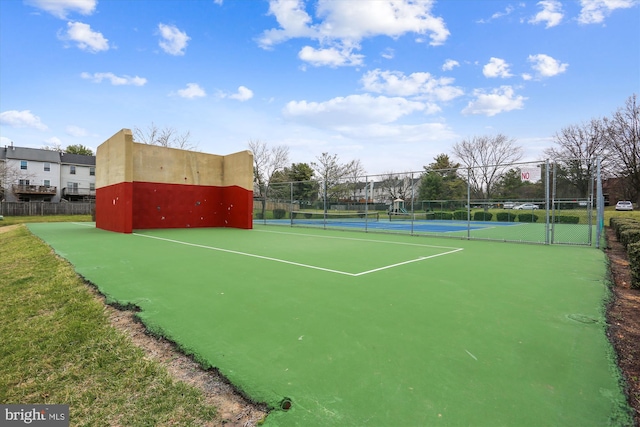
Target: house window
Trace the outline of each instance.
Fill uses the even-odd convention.
[[[50,180],[44,180],[44,186],[49,187],[50,185]]]
[[[50,163],[44,163],[44,171],[50,171]]]
[[[95,167],[90,167],[90,176],[95,176]]]
[[[29,186],[30,184],[30,180],[26,179],[19,179],[19,185],[22,186]]]
[[[20,169],[23,170],[27,170],[27,162],[26,160],[22,160],[21,163]]]
[[[70,174],[76,174],[76,166],[72,165],[70,167]]]
[[[95,183],[90,183],[90,191],[95,191]]]
[[[72,182],[68,182],[67,187],[67,193],[70,194],[77,194],[78,190],[78,183]]]

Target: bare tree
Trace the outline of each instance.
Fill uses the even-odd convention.
[[[404,173],[400,174],[392,172],[387,172],[380,182],[381,190],[389,197],[389,201],[393,203],[394,200],[400,199],[407,202],[417,195],[413,193],[417,191],[417,187],[419,183],[414,179],[410,173]]]
[[[363,179],[364,175],[365,177],[366,172],[359,159],[355,159],[357,160],[352,161],[347,174],[347,179],[349,183],[351,196],[354,201],[358,201],[358,193],[359,187],[364,186]]]
[[[453,155],[467,168],[459,171],[463,178],[467,179],[475,196],[485,199],[491,198],[494,192],[494,187],[502,175],[509,169],[510,165],[520,160],[523,155],[523,148],[517,145],[515,139],[511,139],[501,133],[494,136],[475,136],[457,143],[453,147]]]
[[[49,142],[48,144],[41,147],[41,149],[49,151],[65,152],[64,151],[60,142]]]
[[[13,185],[18,184],[21,180],[26,182],[35,177],[34,174],[21,170],[17,165],[9,163],[8,161],[2,160],[0,163],[0,201],[5,199],[7,190],[13,192]]]
[[[318,176],[318,181],[320,181],[323,193],[324,207],[325,215],[328,208],[326,201],[330,199],[338,200],[349,196],[349,187],[347,178],[353,174],[357,174],[356,170],[363,170],[359,161],[351,161],[347,163],[341,163],[337,154],[330,155],[326,151],[320,156],[316,157],[317,161],[310,164]]]
[[[161,129],[159,128],[152,122],[147,128],[146,130],[136,127],[134,128],[133,133],[134,141],[150,145],[156,145],[171,148],[176,148],[186,150],[197,150],[197,145],[190,142],[190,131],[180,134],[173,128],[168,126]]]
[[[266,207],[266,200],[268,196],[269,188],[271,182],[275,175],[283,170],[289,162],[289,148],[283,145],[270,147],[264,142],[259,140],[249,140],[248,145],[253,154],[254,170],[254,187],[257,191],[258,195],[262,202],[262,214],[264,219]]]
[[[613,161],[609,171],[624,182],[625,197],[635,201],[640,205],[640,106],[637,102],[637,95],[635,93],[627,99],[625,106],[617,110],[611,119],[605,119],[606,131],[605,135],[606,145],[610,148]]]
[[[580,125],[571,125],[556,133],[554,137],[554,143],[558,146],[546,149],[544,153],[547,158],[553,159],[561,165],[562,171],[568,181],[574,185],[582,198],[588,194],[591,179],[595,176],[596,159],[600,158],[605,169],[607,168],[609,156],[608,145],[605,138],[606,134],[606,126],[604,120],[598,119],[594,119]]]

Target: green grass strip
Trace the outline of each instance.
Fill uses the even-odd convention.
[[[71,425],[77,426],[118,425],[155,426],[163,425],[200,426],[211,422],[216,417],[216,409],[205,404],[201,392],[181,382],[174,381],[162,366],[145,358],[144,353],[119,331],[110,326],[103,304],[92,295],[70,265],[54,255],[52,250],[23,226],[0,234],[0,404],[69,404]]]

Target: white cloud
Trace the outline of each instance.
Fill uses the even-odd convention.
[[[206,92],[199,85],[195,83],[188,83],[186,88],[177,91],[177,95],[183,98],[192,99],[206,96]]]
[[[186,49],[190,37],[186,33],[181,31],[175,25],[167,25],[160,23],[158,26],[161,38],[159,45],[165,52],[171,55],[180,56],[185,54],[184,50]]]
[[[532,68],[535,70],[538,77],[551,77],[565,72],[568,67],[568,63],[562,63],[555,59],[550,56],[543,54],[539,54],[535,55],[530,55],[527,60],[532,63]]]
[[[318,40],[321,45],[317,48],[307,47],[298,55],[302,59],[309,58],[316,65],[354,64],[361,61],[361,56],[351,54],[353,49],[359,48],[359,43],[363,38],[381,36],[396,38],[409,33],[417,34],[420,39],[425,35],[429,36],[431,45],[439,45],[444,43],[450,34],[442,18],[431,15],[432,1],[417,0],[380,0],[373,2],[319,0],[315,9],[315,16],[318,22],[314,23],[312,18],[305,9],[305,2],[301,0],[270,0],[269,14],[274,16],[280,26],[264,32],[258,41],[261,47],[268,49],[279,43],[294,38],[305,38]],[[328,59],[322,56],[331,56]]]
[[[253,96],[253,92],[249,89],[244,86],[240,86],[239,88],[238,86],[238,92],[229,96],[229,98],[241,101],[246,101],[252,98]]]
[[[51,137],[44,140],[44,141],[48,146],[55,147],[61,147],[62,145],[62,141],[60,138],[56,137]]]
[[[66,133],[69,135],[76,137],[84,137],[88,136],[88,132],[84,129],[80,127],[73,125],[68,125],[66,128]]]
[[[554,27],[559,24],[562,20],[564,15],[562,12],[562,4],[557,0],[544,0],[537,3],[543,9],[535,15],[529,22],[535,24],[542,23],[546,23],[546,28]]]
[[[527,73],[523,73],[521,76],[523,80],[528,81],[533,79],[533,77],[532,75]]]
[[[497,12],[492,15],[489,19],[481,19],[475,22],[483,24],[488,23],[492,21],[511,14],[515,9],[512,5],[508,5],[505,9],[504,12]]]
[[[387,144],[392,140],[394,144],[403,143],[423,143],[426,141],[435,141],[440,142],[453,139],[456,135],[448,126],[442,123],[434,122],[436,123],[424,123],[412,125],[388,124],[383,124],[377,123],[358,126],[351,126],[347,125],[341,126],[336,129],[344,136],[356,140],[363,140],[369,143],[380,140]]]
[[[382,57],[386,59],[393,59],[395,55],[395,53],[394,49],[390,48],[386,48],[381,54]]]
[[[443,65],[442,66],[442,70],[445,71],[449,71],[456,67],[460,66],[459,62],[455,60],[451,59],[447,59]]]
[[[72,12],[76,12],[85,15],[90,15],[95,11],[97,0],[25,0],[25,3],[45,11],[61,19],[66,19],[68,14]]]
[[[24,110],[20,111],[14,110],[8,110],[0,113],[0,124],[18,128],[32,128],[43,131],[48,130],[48,127],[42,123],[40,117],[32,114],[30,110]]]
[[[442,18],[434,17],[431,13],[433,1],[395,0],[380,0],[373,2],[320,0],[317,9],[317,16],[324,19],[318,27],[322,37],[330,37],[351,40],[360,40],[365,37],[372,37],[382,35],[395,38],[408,33],[415,33],[421,35],[429,35],[431,45],[439,45],[444,43],[450,34]]]
[[[59,35],[59,38],[63,40],[67,40],[75,42],[80,49],[95,53],[101,51],[109,50],[108,38],[107,40],[100,32],[96,32],[91,29],[90,25],[79,22],[67,22],[67,30],[66,34]]]
[[[639,4],[638,0],[582,0],[580,1],[582,8],[577,21],[582,24],[589,24],[600,23],[616,9],[623,9],[635,7]]]
[[[283,113],[289,119],[321,127],[338,128],[342,126],[355,126],[368,124],[391,123],[406,115],[410,114],[416,111],[422,111],[426,108],[424,103],[412,101],[399,97],[372,96],[365,94],[363,95],[352,95],[345,97],[339,97],[323,102],[291,101],[285,107]]]
[[[357,66],[362,64],[363,55],[354,54],[351,49],[346,49],[339,50],[335,48],[321,49],[315,49],[309,46],[305,46],[301,50],[298,55],[300,59],[315,66],[328,66],[332,67],[345,66]]]
[[[479,90],[474,91],[476,99],[469,102],[467,106],[461,112],[466,115],[479,115],[494,116],[501,113],[523,108],[525,98],[522,96],[515,96],[515,92],[511,86],[501,86],[500,88],[494,89],[489,93]]]
[[[438,101],[448,101],[462,95],[463,91],[459,87],[452,86],[454,78],[435,78],[430,73],[422,72],[413,73],[407,76],[401,72],[395,71],[384,71],[378,69],[367,72],[361,79],[363,87],[366,91],[394,96],[425,97]],[[432,107],[429,111],[433,111]]]
[[[509,71],[509,66],[504,59],[492,57],[489,62],[483,68],[483,73],[485,77],[490,78],[498,78],[496,77],[505,78],[512,77],[512,75]]]
[[[84,72],[80,74],[82,78],[90,80],[96,83],[100,83],[104,80],[109,80],[111,84],[116,86],[121,85],[127,85],[142,86],[147,83],[147,79],[137,76],[133,77],[126,75],[122,76],[118,76],[110,72],[102,73],[96,73],[92,74]]]

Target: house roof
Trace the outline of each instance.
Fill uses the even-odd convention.
[[[23,147],[9,146],[4,149],[6,157],[6,159],[21,160],[27,160],[44,162],[59,163],[60,161],[60,157],[59,153],[60,152],[40,149],[35,149]]]
[[[9,146],[0,148],[0,159],[24,160],[33,161],[56,163],[80,165],[92,166],[96,165],[96,156],[90,156],[66,153],[50,150],[29,148],[23,147]]]
[[[60,163],[65,164],[83,165],[92,166],[96,166],[96,157],[94,156],[81,155],[77,154],[64,153],[60,153]]]

